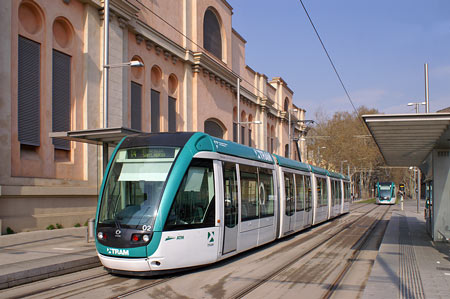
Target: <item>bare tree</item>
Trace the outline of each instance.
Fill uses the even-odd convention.
[[[381,167],[385,166],[384,161],[374,141],[363,122],[361,116],[364,114],[378,114],[377,110],[362,106],[358,108],[358,115],[347,112],[336,112],[333,116],[329,117],[321,110],[316,112],[316,124],[310,132],[307,138],[307,143],[309,155],[308,162],[328,169],[332,171],[339,172],[343,169],[343,173],[350,176],[355,185],[354,192],[365,198],[374,196],[374,186],[377,181],[395,181],[398,185],[402,180],[405,181],[408,174],[408,170],[402,170],[386,173]]]

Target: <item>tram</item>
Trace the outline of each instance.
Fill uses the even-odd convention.
[[[396,202],[396,188],[394,182],[377,182],[376,187],[377,192],[376,201],[377,204],[395,204]]]
[[[115,149],[108,164],[100,191],[96,219],[96,248],[101,262],[110,273],[146,275],[210,264],[283,237],[338,216],[349,211],[350,185],[348,177],[313,166],[232,142],[212,137],[204,133],[178,132],[134,135],[123,138]]]

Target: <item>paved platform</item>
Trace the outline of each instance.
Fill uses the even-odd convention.
[[[86,237],[86,227],[72,228],[18,233],[11,235],[4,235],[0,236],[0,289],[6,288],[59,275],[99,266],[100,262],[96,254],[95,246],[94,242],[87,242]]]
[[[404,203],[404,210],[400,211],[400,206],[396,206],[387,228],[364,292],[363,298],[450,298],[450,243],[433,242],[426,231],[423,209],[424,204],[422,201],[419,213],[417,213],[417,201],[407,200]]]

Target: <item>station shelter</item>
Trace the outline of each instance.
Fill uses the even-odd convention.
[[[373,115],[363,115],[362,117],[373,137],[385,161],[388,166],[419,167],[423,175],[422,180],[425,184],[426,191],[425,195],[426,199],[425,212],[427,227],[429,233],[434,241],[448,241],[450,237],[450,113],[409,114]]]

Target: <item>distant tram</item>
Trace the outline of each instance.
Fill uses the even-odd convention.
[[[144,134],[125,137],[117,146],[108,165],[100,191],[96,222],[96,246],[100,260],[108,272],[137,275],[149,275],[166,270],[174,270],[209,264],[294,233],[342,214],[349,212],[350,194],[350,182],[346,176],[235,143],[212,137],[204,133],[185,133],[172,133]]]
[[[395,204],[396,202],[396,188],[394,182],[377,182],[376,187],[377,191],[376,202],[378,204]]]

